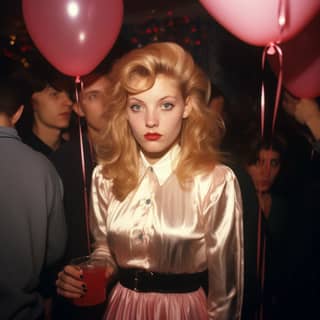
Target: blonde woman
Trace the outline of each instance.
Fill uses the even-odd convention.
[[[94,171],[92,179],[92,192],[91,229],[95,241],[94,254],[107,256],[114,272],[120,280],[110,294],[105,319],[186,319],[240,319],[243,287],[242,208],[239,186],[234,174],[229,168],[219,163],[219,154],[215,147],[219,142],[221,131],[218,120],[207,107],[210,91],[210,82],[186,51],[175,43],[155,43],[130,52],[115,63],[110,76],[113,86],[106,120],[106,126],[97,149],[99,164]],[[68,265],[59,275],[57,283],[59,294],[69,298],[74,298],[86,293],[82,288],[86,284],[81,279],[81,272]],[[201,285],[201,278],[208,276],[208,296]]]

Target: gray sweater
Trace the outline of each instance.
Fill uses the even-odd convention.
[[[66,239],[66,229],[62,198],[63,194],[63,188],[59,177],[49,160],[39,153],[22,143],[15,129],[0,126],[0,244],[1,248],[0,279],[0,318],[4,320],[8,319],[21,320],[30,320],[39,319],[43,311],[42,299],[37,290],[40,274],[43,269],[54,264],[63,255]]]

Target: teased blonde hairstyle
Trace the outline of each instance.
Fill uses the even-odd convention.
[[[133,50],[125,55],[116,62],[111,70],[110,77],[112,84],[112,90],[106,116],[106,126],[97,145],[97,153],[99,161],[103,166],[103,173],[106,178],[113,180],[113,192],[117,199],[122,200],[137,186],[139,177],[139,148],[133,136],[127,120],[127,100],[129,95],[136,94],[149,89],[153,86],[157,76],[161,74],[176,80],[180,86],[183,98],[193,106],[188,118],[184,119],[180,138],[181,156],[175,172],[182,186],[185,187],[195,174],[212,169],[217,162],[219,157],[217,149],[222,134],[219,118],[207,106],[210,95],[210,81],[194,62],[190,54],[177,44],[168,42],[150,44],[142,48]]]

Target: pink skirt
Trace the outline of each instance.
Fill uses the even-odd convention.
[[[202,288],[201,288],[194,292],[186,293],[151,293],[138,292],[125,288],[119,282],[109,296],[108,306],[104,318],[106,320],[208,320],[207,309],[207,299]]]

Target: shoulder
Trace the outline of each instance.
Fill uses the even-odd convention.
[[[74,149],[79,148],[79,145],[76,141],[72,140],[71,140],[64,143],[54,152],[53,152],[52,156],[56,155],[60,155],[67,154],[74,150]]]
[[[15,172],[14,174],[20,177],[20,179],[28,181],[32,181],[37,184],[41,185],[41,181],[46,184],[49,181],[60,184],[60,182],[58,174],[52,163],[49,160],[49,159],[40,152],[36,151],[29,146],[21,142],[17,142],[17,144],[10,150],[12,151],[8,157],[8,161],[10,161],[10,165]]]
[[[208,196],[208,195],[212,196],[214,194],[221,194],[227,189],[236,189],[236,192],[239,188],[237,179],[232,169],[225,165],[221,164],[217,164],[213,169],[208,172],[199,174],[194,179],[194,186],[197,191],[203,194]]]
[[[99,178],[97,177],[103,177],[103,165],[101,164],[99,164],[94,168],[93,173],[93,177]]]
[[[34,169],[41,175],[56,181],[58,183],[60,183],[59,176],[52,162],[45,156],[40,152],[39,152],[32,150],[32,156],[30,153],[30,158],[34,164],[29,166],[29,168],[33,168]]]
[[[235,179],[235,174],[232,168],[228,166],[223,164],[217,164],[212,171],[212,174],[217,177],[223,177],[228,180],[232,180]]]
[[[112,189],[113,184],[112,180],[108,179],[104,176],[103,169],[104,167],[101,163],[94,168],[92,176],[92,181],[91,190],[93,199],[98,199],[101,201],[103,199],[108,202],[113,198],[113,194]]]
[[[208,172],[200,174],[195,178],[199,179],[203,181],[206,181],[211,184],[218,185],[224,184],[227,182],[231,182],[236,180],[236,177],[234,171],[229,167],[223,164],[217,164],[213,169]]]
[[[92,176],[92,180],[93,184],[103,184],[107,186],[111,186],[112,184],[112,180],[108,179],[105,177],[103,172],[104,166],[103,164],[98,164],[93,170]]]
[[[77,141],[71,140],[66,142],[59,148],[59,149],[55,151],[50,155],[50,158],[54,163],[57,162],[69,160],[72,156],[72,158],[79,157],[80,151],[79,144]]]
[[[42,168],[52,167],[52,165],[48,158],[43,154],[40,152],[35,150],[27,144],[21,143],[21,146],[19,146],[19,153],[23,155],[25,161],[28,161],[27,166],[35,167],[37,166],[41,168]]]

